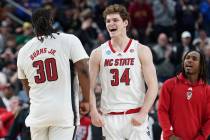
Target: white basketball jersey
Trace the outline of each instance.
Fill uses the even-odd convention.
[[[72,60],[74,63],[82,59],[88,58],[88,57],[81,43],[77,37],[73,35],[62,33],[57,34],[55,33],[52,35],[56,38],[45,37],[43,42],[40,42],[36,37],[31,40],[19,51],[17,64],[18,68],[18,79],[28,79],[29,84],[30,88],[29,94],[30,100],[30,111],[29,115],[26,120],[26,126],[50,126],[73,126],[73,113],[71,93],[71,85],[70,64],[69,60]]]
[[[102,112],[106,113],[116,111],[124,111],[129,109],[133,109],[142,106],[144,101],[145,91],[145,83],[143,78],[141,64],[138,56],[138,52],[137,49],[142,46],[135,40],[130,39],[129,44],[128,42],[127,46],[124,51],[120,52],[116,52],[112,46],[111,41],[109,41],[101,45],[100,47],[102,54],[101,62],[100,67],[100,78],[102,87],[101,104],[101,108]]]

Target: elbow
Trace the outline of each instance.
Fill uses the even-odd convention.
[[[154,95],[155,96],[157,96],[158,92],[158,85],[156,83],[154,86],[148,87],[148,91]]]

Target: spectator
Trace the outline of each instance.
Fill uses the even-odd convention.
[[[81,22],[79,18],[79,14],[80,14],[78,9],[72,4],[72,5],[65,7],[61,16],[59,20],[60,20],[61,25],[63,28],[64,32],[74,33],[78,30],[79,30],[81,26]]]
[[[191,33],[187,31],[184,31],[181,36],[181,44],[177,44],[179,45],[173,47],[172,53],[170,57],[171,59],[171,61],[175,67],[175,73],[179,71],[181,67],[181,62],[184,54],[190,50],[194,50],[196,49],[195,46],[192,45],[192,40]]]
[[[106,28],[102,14],[105,9],[108,5],[108,1],[106,0],[97,0],[96,5],[95,5],[93,10],[94,14],[94,20],[97,24],[100,29],[101,30],[105,32],[106,29],[105,26]]]
[[[166,81],[163,85],[160,95],[158,110],[158,116],[160,124],[163,130],[163,140],[177,140],[181,139],[186,140],[203,140],[207,139],[210,134],[210,88],[207,82],[207,76],[206,69],[205,56],[199,51],[192,50],[187,52],[184,56],[182,63],[182,69],[181,73],[174,77]]]
[[[22,27],[17,28],[16,31],[18,34],[16,38],[16,41],[17,45],[22,44],[24,44],[30,40],[33,36],[33,31],[32,24],[29,22],[24,22],[22,26]]]
[[[2,90],[2,94],[0,98],[0,121],[1,125],[0,134],[0,138],[4,138],[7,134],[9,131],[9,130],[13,123],[15,117],[18,113],[20,109],[19,110],[18,98],[14,96],[13,88],[14,87],[7,83]]]
[[[162,82],[164,81],[173,75],[174,71],[174,67],[170,61],[170,56],[172,52],[172,46],[169,44],[167,35],[164,33],[160,33],[160,35],[158,37],[158,43],[154,46],[152,47],[152,51],[154,56],[153,60],[156,67],[157,72],[158,80]]]
[[[176,6],[176,28],[177,34],[177,38],[179,41],[182,33],[182,32],[187,31],[189,31],[191,35],[191,38],[194,39],[195,27],[197,23],[198,17],[198,11],[196,6],[193,0],[178,0]]]
[[[199,32],[199,36],[193,40],[193,45],[197,47],[198,48],[203,51],[206,46],[210,45],[210,37],[208,37],[206,31],[204,29],[200,29]]]
[[[90,54],[92,51],[96,46],[96,39],[98,35],[98,28],[94,25],[96,25],[93,21],[92,13],[90,9],[85,9],[81,14],[81,29],[79,29],[77,33],[76,33],[78,37],[81,41],[88,55],[90,55]]]
[[[143,43],[148,43],[150,34],[152,31],[153,19],[154,21],[153,13],[151,5],[148,4],[146,0],[134,0],[129,4],[128,11],[131,17],[131,24],[133,29],[137,30],[138,34],[138,40]]]
[[[25,126],[25,120],[27,116],[29,113],[29,106],[23,106],[22,104],[20,112],[18,114],[15,118],[13,123],[6,137],[5,136],[5,140],[16,140],[17,137],[20,136],[20,139],[23,140],[31,140],[30,132],[30,128]]]
[[[155,40],[159,34],[163,32],[164,34],[165,32],[170,39],[170,40],[172,39],[172,35],[174,27],[173,28],[174,24],[175,8],[175,4],[173,0],[156,0],[153,2],[154,26]]]

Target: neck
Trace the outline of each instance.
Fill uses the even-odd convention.
[[[198,74],[194,75],[191,75],[187,74],[187,76],[186,74],[187,78],[190,82],[191,83],[193,84],[197,82],[198,80]]]
[[[111,38],[111,41],[114,48],[118,48],[118,47],[122,49],[124,49],[127,45],[127,44],[130,39],[127,35],[123,36],[120,36]]]

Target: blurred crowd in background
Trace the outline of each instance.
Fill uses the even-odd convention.
[[[135,39],[144,44],[149,46],[152,50],[154,63],[156,67],[159,83],[159,89],[161,89],[162,83],[167,79],[175,75],[179,72],[181,64],[181,60],[184,53],[192,49],[200,50],[205,53],[209,71],[210,69],[210,0],[11,0],[1,0],[0,3],[0,119],[0,138],[8,140],[15,140],[16,138],[20,140],[30,140],[30,129],[25,127],[24,120],[28,113],[29,102],[26,94],[23,90],[20,82],[17,78],[17,68],[16,63],[18,50],[29,40],[34,37],[32,25],[30,21],[31,17],[30,14],[22,10],[22,8],[16,7],[11,3],[15,2],[27,10],[32,11],[39,7],[50,9],[54,17],[54,22],[53,27],[58,31],[75,34],[81,41],[89,56],[92,50],[109,39],[109,38],[102,15],[103,11],[108,5],[116,3],[125,5],[129,12],[131,17],[131,25],[128,33],[130,37]],[[101,129],[91,126],[90,120],[88,116],[82,116],[81,123],[77,133],[77,140],[101,140]],[[150,113],[150,126],[153,140],[160,140],[161,129],[158,123],[157,114],[157,109],[158,97]],[[100,98],[101,88],[99,82],[96,87],[96,91],[98,107],[100,107]],[[208,81],[210,84],[210,75],[208,75]]]

